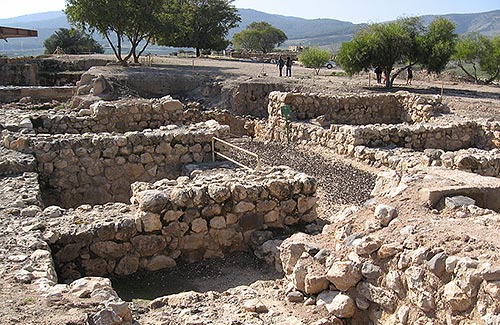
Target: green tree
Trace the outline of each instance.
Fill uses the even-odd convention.
[[[126,65],[129,59],[133,56],[134,62],[138,62],[140,56],[161,28],[160,14],[164,8],[165,0],[66,0],[66,7],[65,11],[69,21],[84,30],[88,30],[92,32],[97,31],[105,37],[110,45],[116,57],[121,64]],[[129,43],[130,47],[128,54],[123,54],[123,43],[126,39]]]
[[[500,74],[500,37],[496,36],[492,39],[475,33],[467,35],[458,41],[455,53],[453,57],[456,63],[467,76],[477,83],[481,81],[486,83],[490,83],[499,78]],[[486,74],[486,78],[482,81],[479,76],[481,72]]]
[[[320,49],[315,47],[311,48],[307,48],[299,55],[299,59],[305,67],[314,69],[316,75],[320,74],[319,73],[321,68],[325,66],[325,64],[329,61],[331,57],[331,53],[329,51]]]
[[[59,48],[68,54],[89,53],[104,53],[103,46],[89,35],[76,29],[72,28],[69,29],[61,28],[44,41],[45,53],[50,54],[54,53]]]
[[[443,71],[453,55],[455,51],[455,47],[457,42],[457,36],[455,33],[455,24],[449,20],[444,18],[436,18],[428,27],[427,31],[417,37],[417,50],[418,56],[417,60],[431,72],[436,72],[438,73]]]
[[[236,9],[232,4],[233,0],[176,0],[168,2],[163,18],[167,22],[163,25],[174,26],[158,38],[158,44],[163,45],[181,47],[192,47],[196,49],[196,56],[199,57],[202,50],[223,50],[230,44],[226,37],[230,29],[237,27],[241,19]]]
[[[432,22],[428,28],[424,28],[419,18],[413,17],[398,20],[394,22],[383,24],[372,24],[361,30],[356,34],[352,41],[343,43],[337,56],[337,60],[347,73],[352,74],[378,66],[387,72],[386,87],[390,88],[398,75],[409,67],[420,64],[430,72],[440,73],[445,67],[451,56],[452,52],[447,46],[453,48],[457,37],[454,33],[454,24],[445,19],[439,19]],[[393,72],[394,67],[400,63],[404,64]]]
[[[233,36],[233,42],[236,47],[246,49],[248,50],[261,51],[265,53],[271,52],[274,48],[280,45],[288,39],[285,33],[279,29],[266,22],[253,22],[244,30],[238,33]]]

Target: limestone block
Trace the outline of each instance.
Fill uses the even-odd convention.
[[[500,301],[500,281],[493,281],[491,282],[487,282],[485,285],[484,289],[487,294],[493,299],[497,301]]]
[[[100,289],[112,289],[111,281],[107,278],[95,277],[86,277],[75,280],[69,286],[69,293],[77,297],[81,298],[85,298],[90,297],[93,292]]]
[[[101,258],[96,259],[82,260],[82,266],[85,270],[85,274],[95,276],[103,276],[107,275],[107,263],[105,259]]]
[[[305,281],[307,273],[307,268],[300,260],[295,266],[291,275],[292,282],[295,288],[301,292],[305,292]]]
[[[178,207],[188,207],[193,206],[193,202],[191,197],[189,191],[186,190],[182,188],[173,188],[170,195],[170,199],[172,203]]]
[[[297,205],[296,201],[292,199],[284,201],[283,200],[280,204],[280,207],[283,212],[288,213],[293,213]]]
[[[182,241],[183,244],[181,248],[185,250],[189,250],[193,251],[194,250],[198,250],[204,247],[205,247],[206,242],[205,241],[205,236],[204,232],[199,234],[194,234],[185,236]]]
[[[363,296],[366,299],[379,305],[381,308],[390,313],[394,312],[397,306],[397,298],[395,294],[390,291],[367,282],[361,282],[357,285],[356,289],[359,295]]]
[[[353,244],[355,247],[356,253],[360,255],[368,255],[376,251],[380,248],[381,244],[381,243],[378,238],[376,238],[369,236],[367,236],[360,239],[354,240]]]
[[[307,294],[317,294],[329,288],[329,282],[327,279],[324,274],[320,274],[316,272],[307,272],[305,279],[304,292]]]
[[[225,201],[231,197],[231,193],[230,189],[225,186],[223,186],[216,184],[210,184],[208,187],[208,193],[211,199],[218,203],[221,203]]]
[[[94,243],[90,246],[90,250],[95,254],[100,257],[108,259],[117,259],[123,256],[127,253],[127,247],[123,244],[119,244],[115,242],[111,241],[103,241]]]
[[[162,269],[172,268],[176,266],[177,265],[174,259],[168,256],[162,255],[158,255],[153,257],[145,259],[144,264],[144,268],[149,271],[156,271]],[[141,263],[142,265],[142,260]]]
[[[308,241],[307,235],[299,233],[288,238],[284,241],[280,247],[280,259],[282,262],[284,272],[288,275],[292,273],[297,263],[301,256],[306,250],[306,244]]]
[[[397,217],[397,210],[393,207],[383,204],[381,204],[376,207],[374,214],[375,218],[379,221],[381,225],[385,227],[389,225],[389,224],[393,219]]]
[[[142,227],[144,232],[152,232],[163,229],[162,228],[162,223],[160,217],[160,215],[156,213],[140,211],[139,214],[139,218],[141,219],[142,223]]]
[[[145,170],[143,165],[139,163],[129,163],[131,162],[124,164],[123,168],[127,176],[134,180],[136,180],[145,173]]]
[[[191,229],[194,233],[198,233],[207,232],[208,230],[207,222],[206,220],[201,218],[196,218],[198,219],[193,220],[191,224]]]
[[[330,303],[326,303],[325,306],[329,313],[339,318],[349,318],[353,317],[356,311],[356,305],[353,299],[345,294],[339,293],[332,299]]]
[[[230,185],[230,189],[232,194],[233,200],[236,202],[242,201],[246,199],[248,195],[247,190],[244,186],[238,183],[236,183]]]
[[[361,272],[364,277],[368,279],[376,279],[382,274],[382,270],[380,267],[369,262],[364,262],[361,269]]]
[[[285,200],[289,198],[291,193],[291,190],[289,185],[288,182],[281,180],[270,180],[265,183],[266,188],[267,187],[270,194],[280,200]]]
[[[432,272],[437,276],[440,277],[444,274],[446,265],[446,260],[449,256],[444,252],[440,252],[433,256],[427,263],[427,265]]]
[[[111,310],[119,317],[120,317],[122,322],[132,322],[132,313],[127,302],[125,302],[119,299],[114,299],[116,300],[109,300],[105,302],[104,303],[105,308]],[[95,323],[98,324],[100,323]]]
[[[379,258],[383,259],[392,257],[399,253],[402,249],[401,245],[396,243],[389,243],[387,244],[383,244],[378,251],[377,254]]]
[[[262,201],[258,201],[257,204],[256,211],[259,212],[268,212],[272,210],[277,206],[277,202],[272,200],[260,200]]]
[[[384,280],[384,283],[387,288],[394,291],[400,298],[404,297],[406,293],[405,288],[403,285],[402,278],[402,274],[398,271],[393,270],[388,272]]]
[[[245,201],[241,201],[233,207],[233,212],[236,213],[243,213],[251,211],[255,208],[255,205],[253,203]]]
[[[216,243],[220,245],[225,247],[229,247],[235,243],[242,243],[243,239],[242,234],[231,228],[228,228],[224,229],[211,229],[209,232],[210,236],[213,238]]]
[[[115,239],[123,241],[127,241],[131,238],[137,234],[137,229],[136,225],[135,220],[129,219],[124,219],[117,224],[115,228],[116,230]]]
[[[201,212],[202,216],[207,217],[212,217],[218,215],[220,215],[222,212],[222,208],[220,204],[209,204],[203,208]]]
[[[280,212],[276,210],[274,210],[269,212],[264,215],[264,222],[267,223],[273,223],[279,220]]]
[[[164,237],[159,235],[140,235],[132,238],[130,241],[132,243],[134,250],[138,252],[142,256],[151,256],[159,252],[165,248],[167,244]]]
[[[212,218],[210,221],[210,227],[213,229],[224,229],[226,226],[225,218],[223,216],[219,216],[219,217]]]
[[[297,303],[303,302],[304,300],[304,294],[299,291],[290,291],[286,296],[287,301]]]
[[[268,308],[258,299],[251,299],[253,300],[248,300],[244,302],[242,307],[243,309],[244,310],[248,312],[262,313],[266,313],[268,312]]]
[[[460,285],[455,280],[446,284],[444,288],[443,296],[450,306],[452,310],[462,312],[467,310],[472,307],[473,301],[472,297],[470,297]]]
[[[129,275],[134,273],[138,271],[139,265],[139,258],[140,257],[127,255],[127,256],[122,257],[119,262],[118,262],[114,271],[115,274],[120,275]]]
[[[362,274],[357,264],[351,261],[344,261],[342,262],[337,262],[333,263],[328,272],[326,277],[329,281],[335,285],[335,287],[341,291],[346,291],[355,286],[362,279]]]
[[[315,206],[316,203],[318,199],[315,197],[299,197],[297,201],[297,208],[298,212],[302,214],[308,211]]]
[[[170,222],[179,220],[180,217],[184,215],[184,212],[180,210],[179,211],[169,210],[170,211],[166,211],[163,217],[163,220],[167,222]]]
[[[61,248],[55,255],[56,261],[59,263],[65,263],[73,260],[77,258],[79,255],[81,247],[81,244],[68,244]]]

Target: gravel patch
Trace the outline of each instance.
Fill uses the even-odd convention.
[[[318,182],[318,188],[317,195],[319,199],[319,206],[318,210],[320,218],[327,219],[332,214],[339,210],[340,207],[346,205],[360,205],[370,198],[370,193],[374,186],[376,175],[339,160],[296,145],[287,145],[275,143],[265,143],[258,141],[249,141],[245,139],[234,139],[229,141],[260,156],[262,166],[274,166],[285,165],[316,178]],[[244,154],[231,150],[231,156],[236,157],[238,161],[253,167],[256,165],[256,161],[250,157]]]

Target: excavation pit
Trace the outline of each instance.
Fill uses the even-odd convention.
[[[113,203],[93,207],[86,205],[73,209],[66,210],[64,214],[52,221],[54,225],[49,230],[55,235],[50,238],[50,244],[60,282],[70,281],[86,276],[124,277],[143,271],[154,271],[176,267],[178,261],[189,263],[212,258],[221,258],[231,252],[248,250],[256,241],[252,238],[255,232],[290,227],[300,224],[308,224],[316,221],[316,181],[305,174],[295,172],[288,168],[280,167],[257,172],[250,172],[242,170],[228,170],[201,172],[193,178],[181,177],[176,180],[161,180],[154,183],[137,182],[133,186],[132,205]]]
[[[226,255],[223,259],[213,259],[187,264],[179,265],[175,268],[153,272],[140,273],[124,278],[112,278],[113,287],[121,298],[126,301],[138,299],[152,300],[159,297],[190,291],[202,293],[211,291],[222,292],[235,287],[246,285],[262,280],[273,280],[280,279],[283,275],[272,266],[257,258],[249,252],[237,252]]]

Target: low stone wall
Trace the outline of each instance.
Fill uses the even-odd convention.
[[[341,125],[333,125],[328,129],[313,124],[290,122],[290,138],[292,142],[306,145],[317,145],[329,148],[340,154],[352,157],[376,166],[385,166],[399,170],[404,170],[418,165],[441,166],[457,169],[467,170],[486,176],[500,176],[500,127],[500,123],[489,122],[484,124],[470,121],[461,123],[442,125],[436,125],[421,123],[413,125],[398,124],[394,125],[369,125],[363,126]],[[285,121],[281,119],[269,119],[268,123],[260,128],[256,128],[258,137],[263,140],[283,142],[287,142],[286,126]]]
[[[115,132],[122,133],[130,131],[141,131],[145,129],[156,129],[162,126],[173,124],[187,125],[211,120],[215,120],[220,123],[229,126],[232,134],[243,135],[247,133],[245,127],[246,119],[232,114],[225,110],[216,109],[208,111],[203,110],[200,104],[193,102],[185,105],[169,96],[158,99],[133,99],[113,101],[99,101],[91,105],[89,109],[82,109],[78,112],[61,115],[41,115],[31,118],[36,133],[60,134],[65,133],[77,134],[107,132]]]
[[[258,172],[251,172],[240,170],[223,170],[203,172],[193,178],[181,177],[176,180],[162,180],[155,183],[133,183],[132,206],[117,204],[91,208],[83,206],[71,211],[62,217],[74,222],[61,222],[50,230],[55,236],[51,238],[50,243],[59,274],[65,280],[74,279],[84,276],[126,276],[141,270],[154,271],[161,269],[175,267],[179,259],[190,262],[208,258],[223,257],[226,252],[247,249],[252,233],[257,230],[282,227],[299,223],[309,223],[316,220],[315,180],[305,174],[297,173],[287,168],[275,168]]]
[[[123,134],[113,134],[105,133],[94,135],[89,134],[77,135],[42,135],[8,136],[4,137],[4,145],[17,150],[32,151],[38,163],[38,170],[46,203],[69,207],[86,203],[93,204],[101,204],[112,201],[127,202],[131,195],[130,185],[137,181],[151,181],[164,178],[174,178],[180,175],[182,166],[188,163],[208,161],[211,157],[211,140],[213,136],[224,137],[228,131],[228,127],[219,125],[216,121],[209,121],[204,123],[194,124],[188,127],[169,126],[147,132],[130,132]]]
[[[31,97],[35,101],[50,101],[54,100],[65,101],[69,100],[73,95],[76,87],[68,86],[60,86],[58,87],[0,87],[0,102],[13,102],[18,101],[22,98],[27,97]]]
[[[268,113],[267,108],[272,97],[268,96],[275,91],[284,91],[290,88],[290,85],[281,83],[257,82],[252,80],[253,81],[239,83],[236,88],[227,90],[223,88],[221,91],[221,96],[223,97],[224,107],[234,114],[242,116],[247,115],[260,118],[264,118],[268,117]]]
[[[412,123],[427,121],[436,114],[446,109],[442,103],[440,97],[430,98],[425,98],[405,92],[382,94],[377,94],[334,96],[323,94],[289,93],[279,92],[272,92],[269,96],[268,114],[270,118],[281,118],[281,106],[290,105],[292,113],[290,118],[292,121],[317,119],[322,124],[345,124],[360,125],[381,123],[394,124],[403,122]]]

